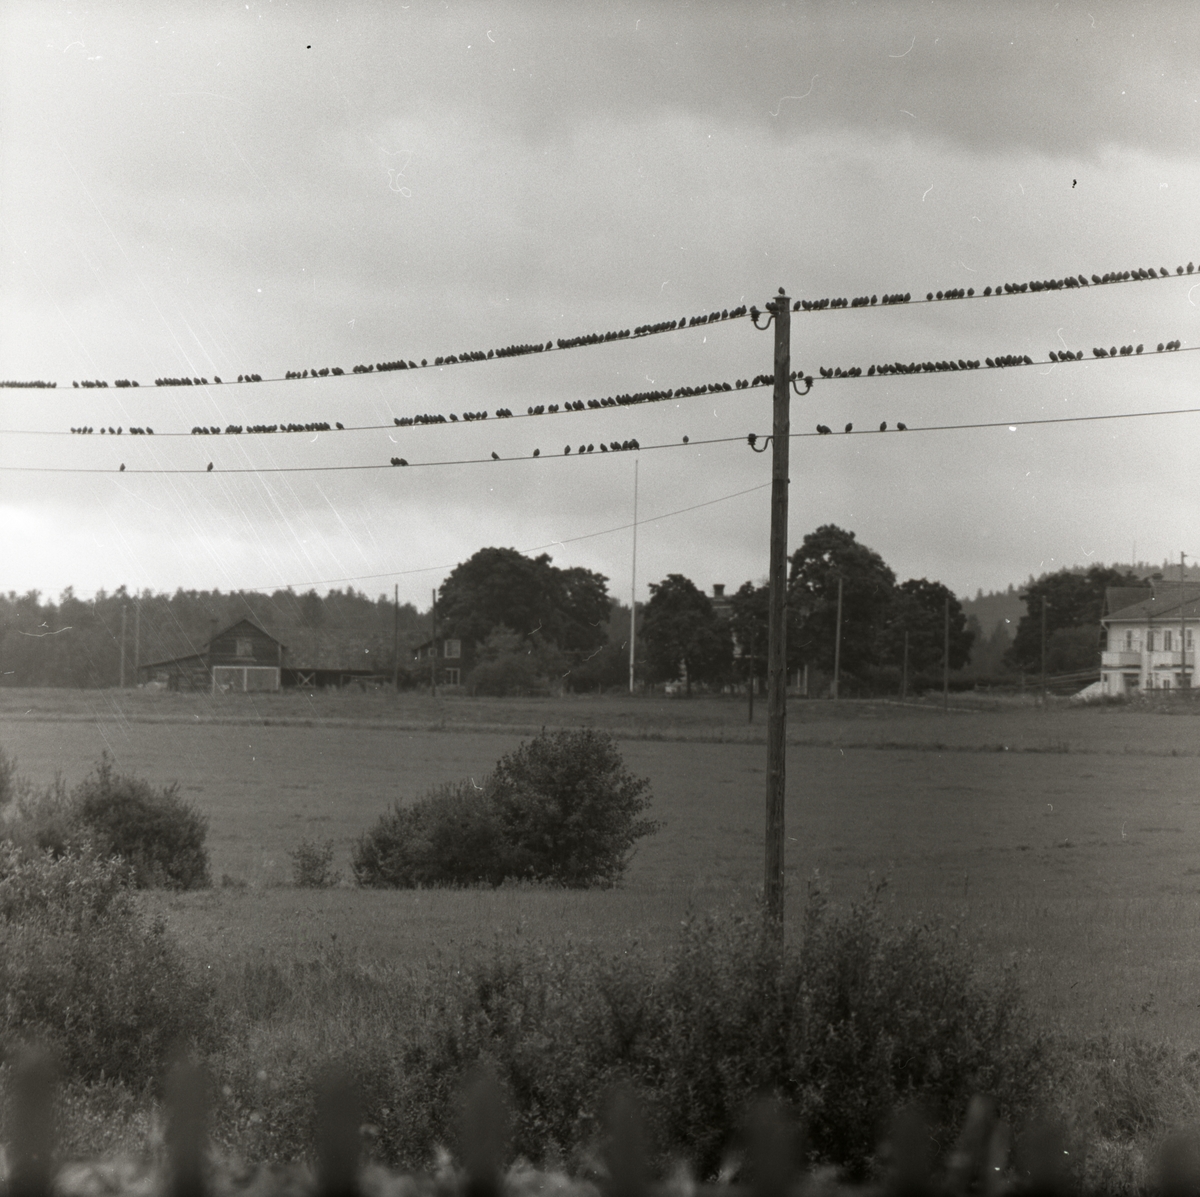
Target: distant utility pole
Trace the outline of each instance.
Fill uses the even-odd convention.
[[[767,306],[775,322],[770,549],[769,556],[768,697],[765,874],[765,912],[770,931],[782,943],[784,928],[784,902],[786,677],[786,612],[790,407],[790,300],[781,287],[779,295]]]
[[[398,693],[399,679],[399,645],[398,626],[399,622],[398,591],[398,582],[394,586],[393,656],[394,660],[393,677],[393,687]]]
[[[1181,658],[1180,685],[1181,689],[1189,689],[1189,682],[1186,664],[1185,583],[1185,553],[1181,551],[1180,556],[1180,648]]]
[[[431,644],[430,655],[431,663],[430,668],[431,696],[436,698],[437,634],[436,588],[432,592],[431,615]]]
[[[634,509],[631,584],[631,605],[629,657],[629,691],[631,695],[635,693],[635,657],[636,635],[636,563],[637,541],[638,503],[638,461],[635,457]]]
[[[833,698],[836,702],[839,697],[840,671],[840,650],[843,603],[843,577],[839,574],[838,581],[838,591],[835,638],[835,654],[833,688]]]
[[[134,685],[137,686],[140,676],[140,614],[141,608],[139,595],[135,603],[135,643],[134,660],[135,672]]]
[[[905,628],[904,637],[901,701],[905,701],[907,693],[908,663],[909,653],[909,631]]]
[[[120,688],[125,688],[125,666],[126,644],[126,624],[127,606],[123,604],[122,609],[120,652]]]
[[[950,619],[949,592],[946,593],[945,600],[944,633],[943,693],[944,701],[944,709],[948,711],[949,685],[949,660],[950,638]]]

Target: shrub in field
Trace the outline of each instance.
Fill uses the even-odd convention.
[[[510,877],[578,887],[615,884],[623,873],[636,840],[657,830],[659,823],[638,817],[648,806],[647,781],[630,776],[610,735],[583,728],[540,735],[499,760],[495,772],[480,785],[471,780],[442,786],[408,808],[398,805],[358,840],[352,864],[359,885],[381,886],[499,884]]]
[[[337,885],[342,875],[332,867],[334,852],[333,840],[328,840],[321,844],[303,839],[298,846],[288,854],[292,862],[293,885],[303,888],[325,888]]]
[[[72,809],[76,822],[91,835],[100,854],[119,855],[130,865],[138,888],[161,887],[176,889],[202,888],[211,884],[206,846],[207,820],[178,795],[176,784],[156,791],[144,780],[116,773],[106,751],[94,770],[72,794]]]
[[[116,858],[101,858],[88,851],[56,857],[47,854],[31,857],[8,844],[0,847],[0,989],[6,1000],[0,1019],[0,1049],[7,1050],[22,1041],[37,1040],[53,1048],[67,1077],[86,1082],[110,1078],[139,1086],[158,1076],[176,1044],[213,1048],[221,1041],[212,990],[186,963],[161,922],[147,922],[136,904],[129,868]]]
[[[498,884],[508,875],[510,867],[499,822],[488,789],[468,780],[437,787],[422,799],[406,808],[397,803],[392,811],[382,816],[358,841],[351,859],[356,881],[362,886],[407,888],[417,886],[462,885],[480,882]]]
[[[659,822],[639,817],[649,806],[648,780],[635,778],[627,770],[611,735],[585,728],[573,731],[545,732],[501,758],[492,777],[492,797],[518,874],[574,887],[614,885],[622,876],[637,839],[659,830]]]

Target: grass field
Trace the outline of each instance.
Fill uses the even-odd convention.
[[[362,958],[400,962],[475,951],[499,930],[550,940],[566,934],[616,944],[627,935],[663,945],[672,940],[688,903],[715,907],[762,884],[765,711],[748,727],[744,703],[712,699],[577,698],[510,701],[364,693],[212,698],[163,694],[0,690],[0,744],[37,783],[59,771],[74,785],[106,748],[120,767],[159,785],[171,782],[209,818],[213,872],[248,884],[183,895],[149,894],[146,898],[198,957],[225,969],[251,959],[303,957],[332,942]],[[794,930],[814,870],[838,900],[858,896],[869,873],[886,874],[896,915],[939,914],[959,923],[990,964],[1018,960],[1033,1006],[1052,1024],[1083,1035],[1108,1029],[1200,1047],[1200,721],[1126,709],[1039,708],[956,698],[949,713],[936,704],[793,702],[790,709],[787,811],[788,921]],[[486,774],[499,756],[542,727],[584,725],[612,729],[630,770],[649,779],[662,832],[643,841],[620,890],[578,893],[514,889],[443,892],[304,891],[289,887],[289,852],[302,839],[333,840],[344,872],[352,843],[392,802],[413,800],[437,782]]]

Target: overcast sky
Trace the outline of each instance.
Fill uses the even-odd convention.
[[[595,568],[629,601],[631,532],[590,536],[631,522],[638,461],[638,587],[680,571],[707,589],[766,576],[770,454],[751,454],[743,438],[770,430],[770,389],[537,419],[282,436],[164,437],[202,425],[340,421],[352,429],[414,415],[527,407],[770,373],[773,337],[742,320],[630,342],[446,368],[247,386],[154,388],[154,377],[259,374],[445,355],[622,328],[768,300],[782,285],[794,298],[933,291],[1200,261],[1200,8],[1194,3],[663,4],[191,3],[76,5],[10,0],[0,10],[0,379],[56,379],[57,390],[0,390],[0,465],[99,468],[105,473],[0,472],[0,590],[342,587],[399,595],[424,607],[449,568],[485,545],[548,549],[557,564]],[[1199,407],[1195,355],[1153,353],[1157,341],[1200,344],[1200,273],[1192,278],[955,303],[794,315],[792,368],[935,359],[1086,349],[1088,364],[819,383],[791,404],[794,431],[906,421],[912,432],[793,439],[789,547],[822,523],[851,529],[904,577],[939,579],[964,596],[1074,563],[1200,554],[1200,417],[1193,415],[967,431],[917,431],[924,426]],[[636,438],[641,452],[563,457],[563,445]],[[81,425],[153,426],[155,438],[57,435]],[[1149,357],[1093,362],[1091,347],[1146,343]],[[73,390],[81,379],[108,379],[108,390]],[[384,468],[270,472],[318,465]]]

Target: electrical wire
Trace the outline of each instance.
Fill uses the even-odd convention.
[[[214,468],[211,464],[204,468],[164,468],[118,469],[95,467],[69,467],[0,465],[0,472],[72,474],[175,475],[211,473],[217,475],[353,472],[397,468],[420,469],[473,465],[491,465],[502,462],[559,460],[598,456],[594,451],[543,455],[538,451],[501,457],[415,462],[396,459],[389,463],[363,463],[347,465]],[[852,430],[839,434],[818,431],[788,433],[791,439],[829,435],[876,435],[880,432],[921,432],[1002,428],[1197,414],[1200,407],[1142,412],[1113,413],[1096,415],[919,426]],[[627,451],[646,452],[742,442],[754,448],[758,442],[768,440],[770,435],[752,433],[747,436],[718,437],[695,440],[685,436],[682,440],[648,445],[633,443],[630,449],[603,451],[602,456],[614,456]]]
[[[239,374],[237,381],[223,382],[216,374],[211,385],[232,386],[277,382],[300,382],[446,367],[537,354],[563,351],[602,344],[609,344],[702,327],[743,318],[749,314],[745,304],[691,317],[640,325],[630,329],[580,335],[551,341],[517,344],[486,351],[474,350],[457,354],[439,355],[433,361],[398,358],[390,361],[356,365],[349,372],[340,367],[286,371],[285,375],[264,378],[257,373]],[[210,386],[207,377],[164,377],[154,380],[154,386]],[[0,388],[57,389],[58,382],[2,380]],[[107,380],[75,380],[72,389],[109,389]],[[144,389],[139,382],[123,377],[112,384],[115,389]]]
[[[307,424],[252,426],[248,431],[241,425],[198,427],[189,432],[151,433],[158,437],[281,435],[308,435],[323,432],[393,431],[397,428],[438,427],[463,427],[486,420],[536,418],[546,415],[571,414],[643,405],[649,403],[733,393],[774,386],[773,377],[759,374],[751,380],[741,379],[732,384],[726,382],[613,396],[600,400],[576,401],[532,407],[525,413],[513,413],[502,408],[494,415],[486,411],[463,413],[462,417],[424,414],[413,417],[394,417],[391,424],[332,426],[326,421]],[[793,370],[790,380],[812,382],[891,379],[904,376],[967,372],[981,368],[978,359],[944,359],[934,362],[898,363],[871,365],[865,373],[861,367],[819,367],[817,379]],[[1000,355],[988,361],[988,369],[1011,369],[1034,366],[1070,365],[1139,357],[1149,361],[1149,355],[1135,352],[1132,345],[1112,352],[1093,349],[1091,359],[1079,351],[1073,356],[1053,350],[1054,358],[1026,360],[1027,355]],[[0,435],[71,436],[84,431],[95,436],[94,429],[48,430],[42,429],[0,429]],[[1195,352],[1200,346],[1184,346],[1173,340],[1154,353]],[[145,428],[130,428],[130,435],[145,434]]]
[[[333,585],[348,582],[377,580],[383,578],[395,578],[456,568],[460,561],[432,566],[375,574],[286,583],[274,589],[279,589]],[[772,484],[768,482],[743,490],[653,516],[646,517],[638,520],[639,527],[720,503],[768,488]],[[561,538],[539,545],[521,549],[519,553],[526,554],[628,530],[635,525],[629,523],[572,537]],[[257,593],[268,590],[264,585],[244,588]]]
[[[792,311],[799,314],[879,308],[972,299],[1007,298],[1050,291],[1073,290],[1090,287],[1191,277],[1196,267],[1190,261],[1186,267],[1178,266],[1174,275],[1164,268],[1140,268],[1130,271],[1107,272],[1103,276],[1093,273],[1089,279],[1082,274],[1043,280],[1032,280],[1017,284],[1005,283],[976,292],[974,288],[952,288],[936,292],[928,291],[925,299],[912,299],[912,292],[885,294],[880,302],[877,295],[815,300],[798,299],[793,301]]]

